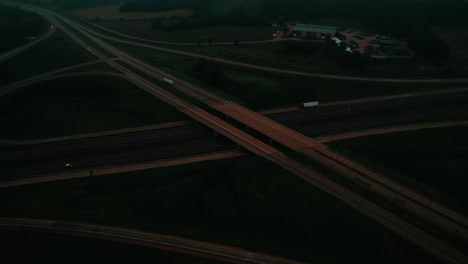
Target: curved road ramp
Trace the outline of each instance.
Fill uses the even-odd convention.
[[[298,264],[302,262],[254,252],[232,247],[209,243],[202,242],[194,240],[159,234],[136,230],[114,227],[93,225],[80,223],[51,221],[28,219],[6,218],[0,218],[0,229],[17,230],[21,230],[50,233],[73,236],[90,238],[130,244],[189,255],[231,263],[264,263],[287,264]]]

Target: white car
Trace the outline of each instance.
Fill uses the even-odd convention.
[[[67,168],[73,168],[73,164],[68,163],[64,166]]]

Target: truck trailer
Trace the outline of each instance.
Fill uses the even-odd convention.
[[[319,102],[317,101],[313,101],[315,102],[307,102],[302,104],[303,109],[304,108],[318,106],[319,104]]]
[[[163,78],[163,81],[171,85],[174,85],[174,81],[170,79],[166,78]]]

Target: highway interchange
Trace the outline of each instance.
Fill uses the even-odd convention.
[[[462,263],[468,259],[460,250],[467,245],[468,223],[465,217],[445,206],[362,165],[334,152],[310,137],[374,127],[437,121],[466,121],[467,112],[466,103],[468,92],[463,90],[431,95],[410,96],[404,99],[340,104],[308,110],[301,110],[264,116],[219,97],[153,67],[119,50],[98,38],[108,38],[51,11],[25,6],[51,17],[54,24],[66,33],[79,44],[122,73],[122,77],[173,106],[197,123],[139,132],[23,146],[12,152],[2,153],[3,181],[59,172],[64,169],[62,165],[71,160],[84,170],[94,169],[104,165],[117,165],[161,159],[167,159],[185,155],[197,155],[236,149],[240,147],[275,163],[342,201],[437,256],[443,261],[451,263]],[[361,80],[383,82],[431,83],[435,82],[454,83],[467,83],[467,79],[440,80],[412,80],[384,79],[307,74],[241,64],[217,59],[221,62],[273,72],[344,80]],[[205,106],[200,108],[158,86],[120,64],[117,59],[157,80],[167,77],[175,81],[174,88],[190,97],[205,98]],[[435,229],[447,233],[455,243],[443,241],[412,223],[410,218],[399,216],[402,211],[430,225]],[[286,155],[279,150],[284,148],[300,153],[310,159],[311,163],[317,164],[319,169],[312,168]],[[360,190],[354,192],[326,176],[330,174],[338,175],[345,181],[354,183]],[[117,58],[110,58],[81,39],[70,28],[92,40],[103,50]],[[385,208],[373,202],[370,196],[378,197],[392,205]],[[157,145],[163,142],[170,142],[157,150],[134,147]],[[22,169],[20,164],[26,162],[32,166]],[[163,48],[167,51],[187,55],[182,52]],[[94,153],[98,150],[110,153],[105,155]],[[14,90],[13,84],[5,93]],[[144,45],[132,41],[132,45]],[[130,41],[111,39],[115,41]]]

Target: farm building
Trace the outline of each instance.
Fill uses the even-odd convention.
[[[293,29],[292,31],[293,35],[299,37],[307,39],[329,39],[335,37],[336,31],[337,31],[337,27],[329,26],[315,25],[303,24],[297,24]]]

